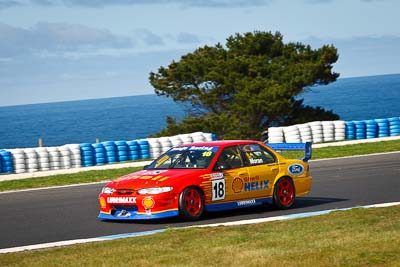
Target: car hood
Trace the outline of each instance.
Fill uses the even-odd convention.
[[[189,169],[170,169],[168,170],[144,170],[128,174],[124,176],[118,178],[108,183],[106,187],[111,187],[117,189],[132,189],[136,190],[142,188],[155,187],[168,186],[172,186],[183,181],[183,179],[189,179],[192,177],[197,177],[206,172],[205,170]]]

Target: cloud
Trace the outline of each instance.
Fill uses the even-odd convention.
[[[109,30],[92,28],[82,25],[77,24],[53,23],[41,22],[28,29],[19,28],[0,23],[0,56],[4,58],[29,54],[42,53],[54,53],[72,51],[87,51],[105,48],[121,48],[132,47],[133,43],[131,39],[114,35]]]
[[[155,34],[149,30],[145,29],[141,28],[143,29],[137,29],[135,32],[135,36],[139,39],[146,45],[151,45],[149,46],[158,45],[163,45],[164,43],[163,39],[159,36]]]

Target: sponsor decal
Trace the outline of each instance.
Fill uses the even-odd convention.
[[[153,197],[149,196],[144,198],[143,197],[142,203],[143,207],[147,210],[146,211],[153,208],[155,204],[155,199],[154,201]]]
[[[259,176],[256,176],[252,177],[245,177],[244,180],[246,182],[259,181],[260,179],[260,177]]]
[[[169,177],[168,176],[156,175],[158,176],[148,175],[133,175],[125,179],[135,180],[138,179],[145,180],[162,181],[169,179]],[[116,182],[123,180],[121,179],[117,179],[113,181]]]
[[[114,204],[135,204],[136,202],[136,197],[107,197],[107,203]]]
[[[189,150],[194,151],[215,151],[219,148],[215,147],[201,146],[191,146],[189,149]]]
[[[164,172],[169,171],[167,170],[155,170],[149,171],[151,170],[147,171],[147,170],[143,172],[143,175],[157,175]]]
[[[263,162],[263,160],[261,159],[250,159],[250,164],[262,164]]]
[[[253,191],[264,190],[269,188],[268,180],[260,180],[262,181],[246,182],[244,185],[244,191],[246,192]]]
[[[249,199],[251,200],[247,200],[239,201],[237,203],[238,207],[249,206],[256,205],[256,200],[254,199]]]
[[[222,179],[224,178],[224,174],[222,173],[212,173],[211,176],[211,180],[215,180]]]
[[[163,172],[167,171],[168,170],[164,170],[162,171],[149,171],[143,172],[143,175],[126,175],[113,180],[115,182],[119,182],[125,180],[134,180],[139,179],[146,180],[150,179],[155,181],[155,180],[159,181],[163,181],[169,179],[169,177],[167,176],[157,175]]]
[[[235,177],[233,180],[232,185],[232,189],[234,193],[241,193],[244,187],[244,183],[242,179],[239,177]]]
[[[302,165],[298,164],[293,164],[288,167],[288,169],[289,173],[295,176],[297,176],[303,174],[304,170],[304,167]]]
[[[218,147],[208,146],[186,146],[182,147],[176,147],[171,149],[170,151],[188,151],[186,150],[193,151],[207,151],[216,152],[218,149]]]

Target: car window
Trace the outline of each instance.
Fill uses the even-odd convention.
[[[238,168],[245,166],[243,160],[241,156],[240,150],[237,146],[234,146],[230,147],[224,148],[217,160],[216,164],[214,168],[216,170],[224,170]]]
[[[208,167],[219,148],[220,147],[194,146],[185,146],[173,148],[161,156],[150,164],[146,169],[184,169],[189,168],[204,169],[208,168]]]
[[[276,160],[275,156],[266,149],[263,147],[257,144],[250,144],[246,145],[242,145],[241,147],[244,154],[247,162],[249,166],[252,166],[266,164],[274,163]]]

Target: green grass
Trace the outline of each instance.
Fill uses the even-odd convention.
[[[1,266],[159,266],[399,266],[400,258],[400,206],[387,208],[361,209],[334,212],[328,215],[293,220],[242,226],[205,228],[173,229],[155,235],[88,244],[0,255]]]
[[[134,171],[141,169],[141,168],[128,168],[108,170],[90,171],[71,174],[58,175],[45,177],[8,181],[4,181],[0,182],[0,191],[14,190],[36,188],[53,186],[75,184],[110,180]],[[383,152],[400,151],[400,140],[396,140],[394,141],[384,141],[375,143],[371,143],[333,147],[319,148],[313,149],[313,159],[329,158],[376,153]],[[284,152],[283,155],[289,158],[299,158],[303,156],[303,152]]]
[[[4,181],[0,182],[0,191],[16,190],[23,189],[27,189],[44,187],[66,185],[83,183],[96,182],[111,180],[126,174],[142,169],[142,167],[133,167],[131,168],[112,169],[106,170],[100,170],[88,171],[70,174],[66,174],[50,176],[17,180]]]

